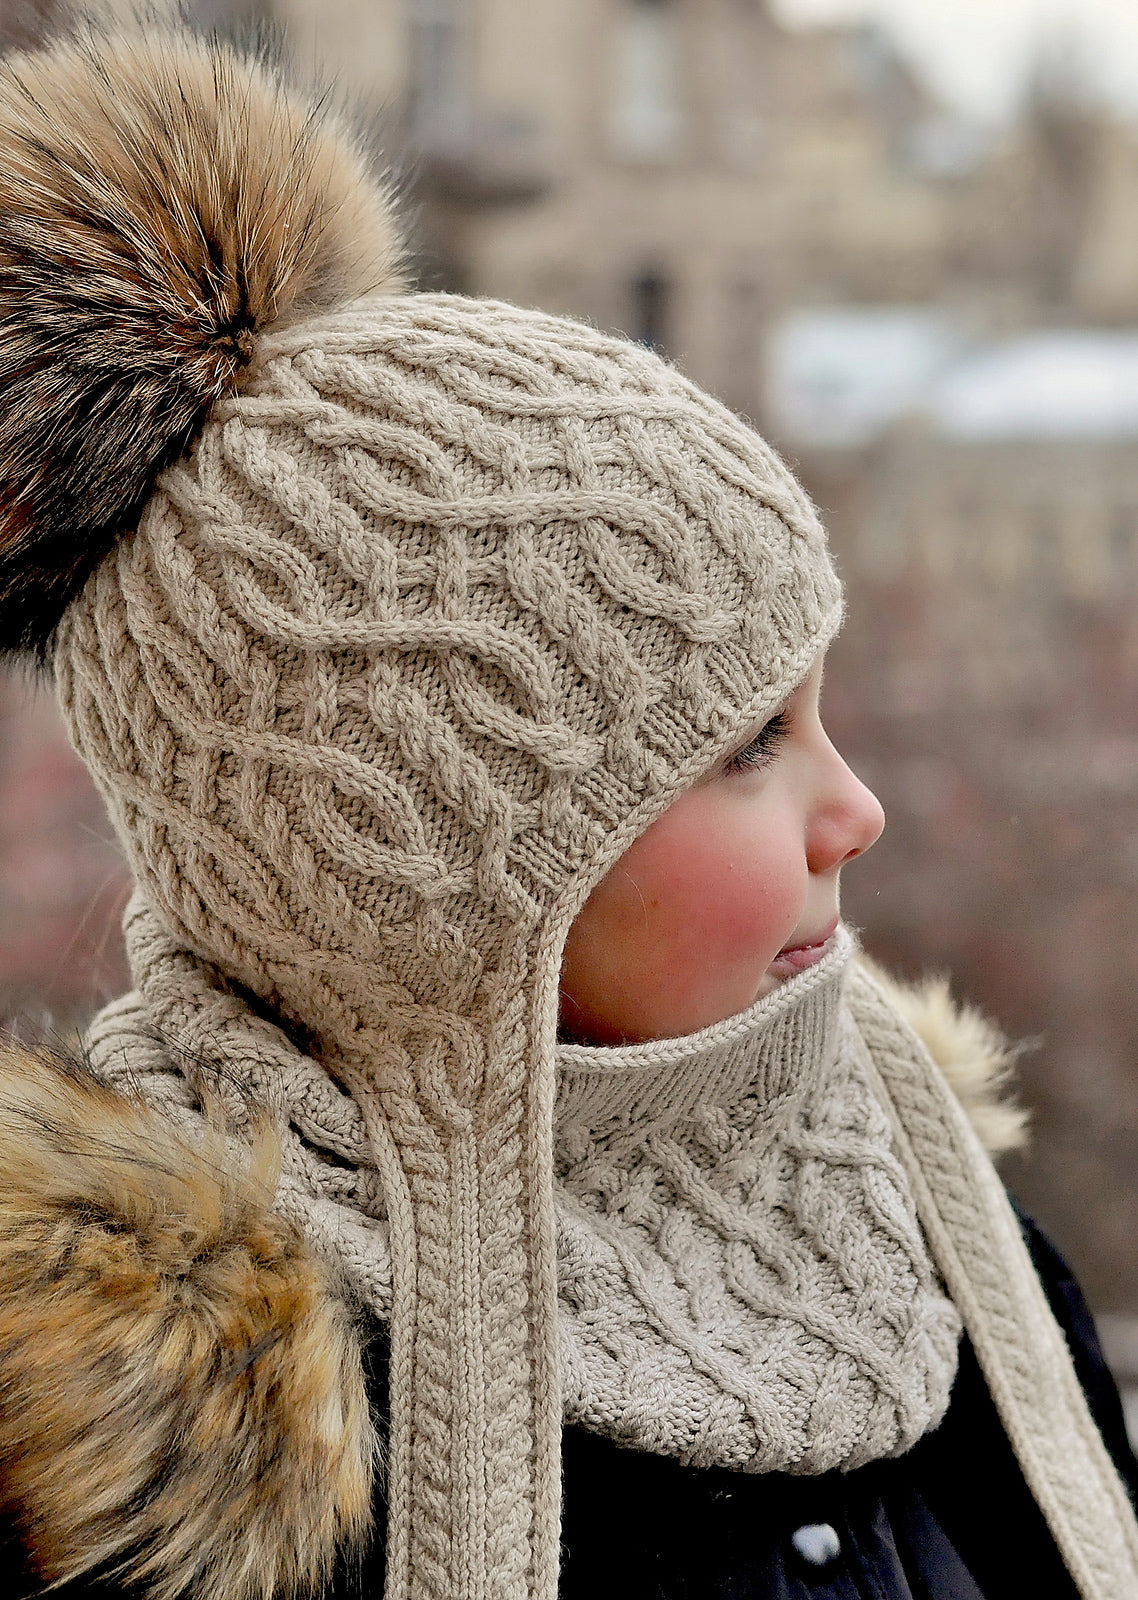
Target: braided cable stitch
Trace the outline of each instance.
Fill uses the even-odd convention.
[[[851,944],[844,935],[822,962],[736,1017],[687,1038],[609,1049],[561,1047],[556,1134],[562,1344],[567,1416],[634,1447],[737,1470],[820,1473],[882,1459],[909,1447],[943,1416],[956,1366],[960,1321],[936,1279],[880,1097],[867,1086],[841,997]]]
[[[91,675],[97,694],[104,650],[138,683],[130,713],[91,729],[92,740],[116,750],[121,774],[141,765],[125,832],[149,828],[198,834],[204,908],[262,956],[275,946],[296,964],[297,931],[332,899],[341,946],[388,947],[396,922],[414,921],[414,940],[436,945],[462,922],[447,907],[467,893],[519,915],[540,891],[587,855],[636,792],[660,787],[676,754],[713,729],[732,690],[754,695],[755,660],[784,693],[795,670],[786,642],[820,630],[837,597],[829,578],[790,582],[799,566],[825,565],[817,528],[801,505],[791,534],[765,505],[786,495],[752,467],[746,495],[719,482],[719,516],[709,518],[709,469],[679,473],[681,492],[660,492],[689,457],[670,437],[692,404],[688,385],[644,354],[581,330],[592,389],[561,395],[556,429],[540,414],[534,440],[517,434],[535,399],[556,398],[566,324],[532,318],[552,352],[546,366],[531,356],[511,424],[462,429],[466,405],[443,407],[432,384],[441,363],[408,373],[408,340],[394,342],[400,360],[350,359],[371,381],[356,384],[373,409],[359,416],[297,378],[297,367],[327,368],[325,352],[269,357],[252,394],[236,399],[202,439],[191,468],[168,472],[137,541],[122,550]],[[745,480],[747,430],[704,400],[715,461],[733,444],[734,480]],[[445,370],[457,397],[471,392],[451,323],[472,320],[462,301],[417,316],[450,332]],[[713,574],[732,611],[695,579],[706,527],[731,551]],[[379,436],[329,449],[323,438],[335,408],[361,437],[374,420]],[[654,419],[664,434],[654,475],[642,472]],[[612,411],[634,417],[632,449],[612,433]],[[640,376],[631,394],[614,383],[614,356]],[[265,859],[264,840],[288,837],[287,861]],[[599,398],[606,404],[598,446],[586,426]],[[784,612],[774,553],[799,612]],[[446,420],[425,446],[420,428],[441,410]],[[603,792],[606,776],[620,782],[619,811]],[[324,923],[306,941],[318,952],[330,945]],[[646,369],[659,379],[641,416]],[[469,943],[450,952],[454,971],[470,957]],[[170,899],[186,893],[182,863]],[[722,645],[714,663],[697,644]],[[408,894],[393,906],[392,879]],[[450,836],[427,836],[435,818]]]

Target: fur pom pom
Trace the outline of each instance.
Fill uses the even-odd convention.
[[[0,1056],[0,1518],[16,1530],[36,1582],[51,1585],[87,1575],[151,1600],[271,1600],[320,1588],[338,1548],[363,1536],[369,1516],[374,1445],[357,1336],[323,1269],[292,1230],[269,1212],[277,1152],[267,1135],[242,1169],[211,1128],[192,1140],[169,1120],[103,1087],[83,1066],[9,1047]]]
[[[160,470],[186,450],[215,400],[239,386],[261,330],[338,307],[363,295],[402,290],[402,251],[388,188],[370,175],[352,137],[324,105],[301,99],[267,63],[190,34],[160,33],[69,40],[0,63],[0,652],[28,649],[45,655],[63,610],[118,534],[133,524]]]

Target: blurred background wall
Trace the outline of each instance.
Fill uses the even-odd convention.
[[[866,17],[821,23],[813,0],[581,0],[197,0],[201,19],[227,28],[274,24],[302,65],[318,58],[357,100],[404,189],[422,284],[500,296],[579,316],[652,344],[761,427],[790,456],[825,512],[850,592],[850,623],[832,658],[826,705],[834,736],[885,801],[890,826],[870,859],[848,874],[846,909],[872,951],[903,971],[951,970],[959,990],[1033,1045],[1022,1061],[1023,1093],[1035,1111],[1035,1150],[1008,1173],[1013,1187],[1069,1253],[1121,1341],[1138,1313],[1138,248],[1138,88],[1128,103],[1117,59],[1064,32],[1031,32],[1031,0],[1018,4],[1023,30],[1016,58],[986,58],[988,103],[951,93],[951,60]],[[97,801],[61,739],[50,698],[16,677],[0,686],[0,1007],[79,1020],[123,981],[117,926],[125,879]],[[51,0],[8,0],[0,9],[5,44],[25,44],[51,23]],[[909,16],[924,26],[983,17],[964,0],[926,0]]]

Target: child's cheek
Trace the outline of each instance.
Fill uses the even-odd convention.
[[[656,978],[673,983],[686,992],[721,982],[739,982],[742,1005],[748,1001],[747,984],[758,979],[791,936],[800,916],[801,881],[787,852],[769,848],[764,833],[731,828],[731,817],[693,813],[656,835],[637,876],[651,928],[655,931]]]

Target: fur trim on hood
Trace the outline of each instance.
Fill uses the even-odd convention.
[[[39,1580],[48,1585],[86,1574],[112,1575],[149,1600],[268,1600],[318,1589],[340,1548],[367,1535],[374,1451],[358,1336],[328,1271],[270,1207],[276,1180],[275,1141],[264,1130],[240,1168],[219,1132],[192,1140],[160,1115],[102,1086],[82,1063],[10,1045],[0,1053],[0,1516],[13,1522]],[[1014,1054],[986,1020],[953,1004],[943,982],[907,988],[883,978],[894,1001],[930,1049],[993,1154],[1014,1147],[1022,1138],[1023,1115],[1003,1098]]]
[[[357,1336],[324,1268],[269,1207],[276,1184],[274,1141],[262,1134],[241,1170],[213,1131],[192,1143],[167,1120],[101,1085],[80,1063],[9,1047],[0,1061],[0,1516],[14,1525],[34,1573],[47,1586],[85,1574],[134,1583],[147,1600],[260,1600],[318,1589],[339,1546],[362,1538],[369,1517],[373,1446]]]
[[[993,1159],[1027,1145],[1029,1114],[1013,1099],[1014,1065],[1025,1046],[1010,1043],[995,1024],[977,1010],[953,999],[946,979],[932,976],[913,984],[901,983],[863,955],[860,959],[886,991],[901,1015],[922,1041],[965,1110],[984,1147]]]

